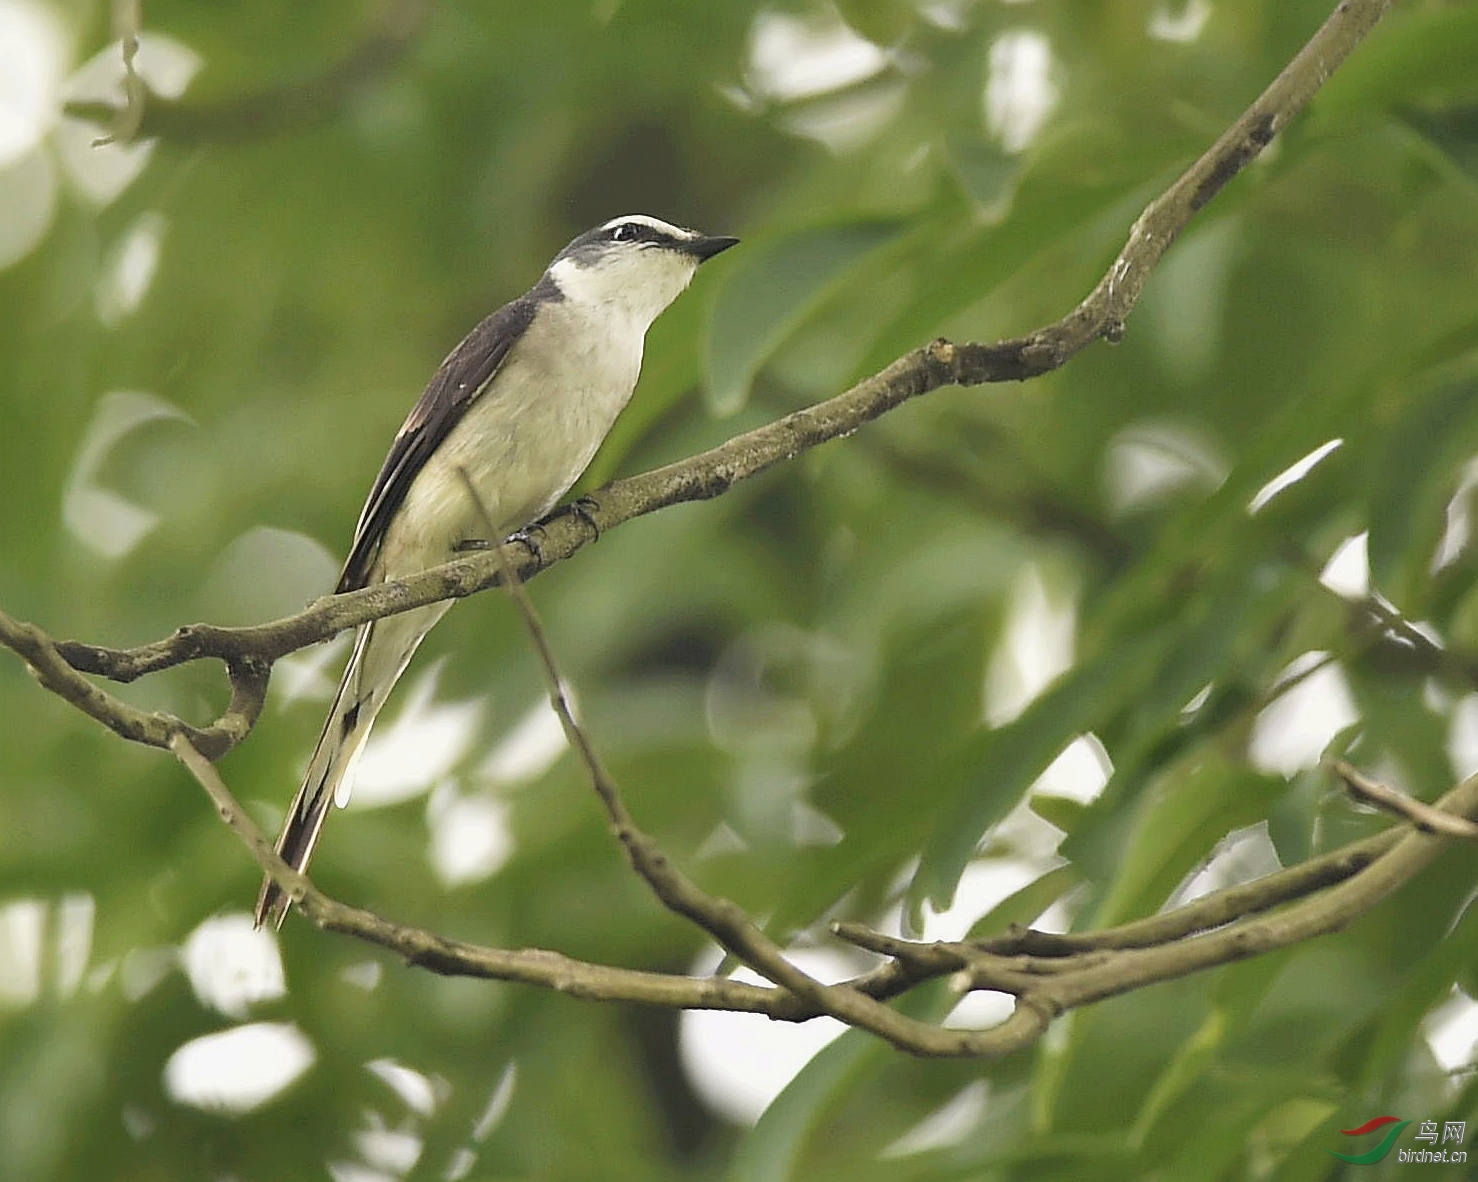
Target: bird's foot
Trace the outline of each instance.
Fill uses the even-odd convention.
[[[542,566],[544,561],[540,539],[544,537],[545,532],[541,524],[534,523],[512,534],[505,540],[504,544],[521,543],[528,549],[536,562]],[[459,540],[452,548],[454,553],[485,552],[493,548],[487,539],[475,538]]]
[[[521,543],[528,549],[538,565],[542,567],[544,563],[543,551],[541,542],[546,536],[542,522],[535,522],[509,536],[508,541]]]
[[[592,496],[586,495],[580,497],[570,504],[569,510],[591,529],[595,540],[599,540],[602,530],[594,516],[600,509],[599,502]]]

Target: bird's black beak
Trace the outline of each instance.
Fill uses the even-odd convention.
[[[725,236],[703,236],[685,242],[680,245],[680,250],[697,258],[700,263],[735,245],[740,241],[737,237]]]

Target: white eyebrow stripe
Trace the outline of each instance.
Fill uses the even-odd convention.
[[[602,226],[601,230],[609,230],[623,223],[636,223],[676,238],[685,239],[694,239],[701,236],[695,231],[680,227],[648,215],[634,214],[613,218]]]

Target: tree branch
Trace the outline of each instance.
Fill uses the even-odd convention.
[[[280,886],[299,910],[324,930],[349,934],[398,954],[407,962],[442,974],[504,980],[543,986],[581,997],[675,1006],[769,1013],[780,1018],[786,1000],[777,990],[714,978],[689,978],[596,965],[540,949],[509,951],[484,948],[385,920],[372,912],[344,904],[325,895],[304,875],[289,868],[224,783],[212,763],[201,754],[184,733],[176,733],[165,744],[204,789],[224,822],[249,849],[259,866]]]
[[[1024,1006],[1051,1016],[1116,995],[1280,949],[1343,929],[1423,870],[1448,846],[1450,834],[1422,832],[1405,827],[1341,849],[1320,859],[1211,896],[1166,914],[1106,931],[1063,936],[1014,928],[1003,936],[975,942],[916,942],[883,935],[853,922],[832,926],[840,938],[912,966],[917,973],[961,972],[969,977],[969,988],[1003,992],[1016,996],[1018,1014]],[[1478,810],[1478,777],[1471,777],[1448,793],[1437,807],[1448,820],[1465,821]],[[1259,916],[1294,895],[1304,896],[1277,911]]]
[[[1332,759],[1328,765],[1344,782],[1350,793],[1358,799],[1408,820],[1421,832],[1437,833],[1470,841],[1478,840],[1478,825],[1449,811],[1429,805],[1367,776],[1344,759]]]
[[[540,548],[500,546],[400,581],[320,600],[301,614],[250,628],[187,625],[163,640],[126,650],[56,640],[0,611],[0,642],[20,655],[43,686],[131,741],[168,748],[196,779],[257,862],[317,926],[367,940],[437,973],[521,981],[589,998],[753,1012],[796,1022],[827,1013],[919,1055],[996,1056],[1025,1047],[1042,1034],[1056,1014],[1106,997],[1302,941],[1343,927],[1423,869],[1446,845],[1453,824],[1434,834],[1403,827],[1170,912],[1105,931],[1062,936],[1016,928],[982,941],[921,943],[898,939],[855,924],[836,924],[836,934],[887,959],[878,968],[836,985],[823,984],[800,970],[736,904],[707,894],[677,868],[635,823],[570,707],[542,629],[521,582],[573,554],[601,532],[669,505],[708,498],[939,387],[1032,378],[1056,369],[1100,337],[1117,340],[1153,269],[1188,221],[1279,132],[1382,16],[1390,0],[1343,0],[1312,39],[1234,125],[1136,220],[1123,249],[1093,291],[1067,316],[1029,335],[988,345],[938,341],[910,353],[844,393],[677,463],[607,485],[578,514],[565,510],[545,524]],[[526,621],[549,681],[552,701],[632,866],[667,907],[693,921],[773,984],[764,985],[636,971],[582,962],[548,951],[487,949],[395,923],[331,899],[283,863],[209,762],[248,734],[260,711],[272,663],[287,653],[377,618],[478,591],[505,582]],[[199,729],[167,714],[140,711],[91,683],[87,673],[122,682],[207,657],[225,663],[233,700],[217,722]],[[1017,998],[1013,1015],[989,1031],[948,1030],[917,1021],[883,1004],[921,981],[951,975],[962,990],[1001,990]],[[1469,818],[1478,811],[1477,778],[1459,786],[1438,804],[1439,816]],[[303,86],[297,98],[314,107],[331,95]],[[425,4],[407,1],[392,11],[419,15]],[[1426,808],[1404,814],[1434,826]]]
[[[227,671],[232,690],[231,702],[216,723],[198,729],[170,714],[140,710],[89,682],[61,652],[62,647],[38,627],[16,620],[0,609],[0,643],[20,655],[39,684],[127,740],[151,746],[167,747],[175,734],[184,734],[200,750],[217,759],[249,734],[264,706],[271,664],[244,653],[227,660]]]
[[[884,966],[837,985],[820,985],[783,959],[757,958],[765,973],[782,979],[771,986],[632,970],[586,962],[541,949],[506,950],[482,947],[390,921],[332,899],[286,865],[219,777],[213,765],[180,732],[166,744],[204,789],[224,821],[251,852],[257,863],[320,929],[346,934],[395,952],[409,964],[442,974],[527,983],[586,999],[758,1013],[783,1021],[804,1021],[825,1013],[877,1034],[903,1050],[925,1056],[1000,1056],[1030,1045],[1056,1015],[1107,997],[1282,948],[1342,929],[1424,869],[1450,843],[1447,835],[1422,833],[1404,825],[1254,882],[1219,891],[1166,914],[1095,933],[1057,935],[1013,927],[1000,936],[969,942],[916,942],[885,935],[853,922],[832,927],[842,939],[889,958]],[[1018,1001],[1012,1016],[985,1031],[948,1030],[920,1022],[879,1004],[922,981],[954,975],[962,992],[984,990],[1011,993]],[[714,926],[727,934],[726,903],[687,883],[675,909],[714,934]],[[1436,806],[1455,818],[1478,814],[1478,776],[1449,792]],[[678,873],[643,833],[649,862],[642,874],[661,897]],[[747,961],[752,950],[744,940],[719,940]],[[628,821],[627,833],[641,833]]]
[[[721,947],[808,1007],[881,1036],[902,1049],[926,1053],[959,1053],[947,1049],[955,1037],[886,1007],[849,985],[827,986],[804,972],[730,899],[710,895],[671,862],[653,838],[638,826],[585,731],[577,723],[546,634],[534,607],[503,546],[493,547],[502,565],[503,583],[518,609],[538,655],[553,707],[569,743],[578,753],[615,834],[634,869],[664,906],[694,923],[716,940]],[[493,519],[465,469],[459,469],[459,476],[492,537],[498,533]]]
[[[144,115],[147,88],[134,67],[139,46],[138,37],[141,25],[141,0],[114,0],[112,18],[113,30],[120,43],[124,73],[123,86],[125,98],[123,106],[113,109],[109,131],[93,140],[92,146],[97,147],[121,141],[131,141],[137,134]]]

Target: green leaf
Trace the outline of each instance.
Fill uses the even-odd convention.
[[[978,605],[899,625],[888,639],[881,672],[879,697],[854,743],[821,764],[823,777],[812,794],[816,803],[841,826],[844,836],[836,845],[815,850],[807,860],[805,879],[794,883],[771,919],[770,930],[781,934],[805,924],[848,891],[860,891],[859,905],[884,904],[888,885],[932,824],[933,808],[920,808],[920,801],[947,801],[957,797],[965,770],[956,757],[959,734],[972,734],[980,712],[979,670],[997,621]],[[917,703],[929,702],[929,728],[918,726]]]
[[[725,416],[735,413],[747,401],[755,375],[780,345],[803,323],[869,254],[893,241],[903,229],[901,222],[875,220],[817,227],[771,238],[748,248],[742,262],[733,267],[714,304],[704,351],[704,368],[707,396],[714,413]]]
[[[913,6],[901,0],[837,0],[837,10],[849,27],[868,40],[881,47],[891,47],[900,42],[910,29],[914,18]]]
[[[1389,420],[1372,424],[1376,431],[1370,460],[1366,465],[1368,497],[1370,566],[1375,585],[1401,605],[1410,602],[1414,589],[1427,580],[1432,557],[1445,523],[1444,509],[1473,450],[1478,428],[1478,386],[1470,379],[1445,382],[1404,396],[1396,404],[1379,408]]]
[[[1448,102],[1478,95],[1478,72],[1472,68],[1478,57],[1478,10],[1469,5],[1441,5],[1421,11],[1394,16],[1335,74],[1318,95],[1312,110],[1316,127],[1331,118],[1346,117],[1353,111],[1411,102],[1415,96]]]
[[[952,761],[963,777],[963,790],[934,825],[909,892],[910,905],[916,909],[927,899],[938,911],[949,907],[960,875],[987,829],[1006,815],[1022,795],[1075,736],[1093,728],[1100,719],[1123,704],[1125,694],[1135,694],[1150,680],[1173,639],[1167,632],[1157,632],[1128,641],[1123,649],[1079,664],[1039,697],[1013,723],[985,732],[964,747]]]
[[[1130,1134],[1132,1143],[1140,1147],[1148,1143],[1151,1132],[1167,1111],[1186,1091],[1198,1082],[1220,1053],[1227,1034],[1226,1016],[1220,1009],[1212,1009],[1193,1036],[1182,1043],[1180,1049],[1151,1087]]]
[[[1083,802],[1071,797],[1061,796],[1049,793],[1037,792],[1029,798],[1028,804],[1032,811],[1066,833],[1070,833],[1086,812],[1088,807]]]
[[[1131,838],[1121,853],[1121,870],[1102,905],[1093,913],[1094,926],[1108,926],[1153,913],[1161,907],[1177,884],[1210,854],[1215,845],[1231,831],[1256,821],[1286,786],[1282,777],[1261,775],[1207,752],[1167,770],[1152,799],[1144,801]]]
[[[1075,868],[1069,864],[1054,869],[1015,891],[972,924],[965,939],[975,939],[1003,932],[1013,924],[1030,925],[1049,907],[1078,884],[1080,876]]]
[[[973,133],[958,131],[947,138],[948,159],[963,190],[981,210],[1003,214],[1009,207],[1015,185],[1021,170],[1021,158],[1006,152],[993,142]]]
[[[771,1103],[750,1134],[741,1142],[729,1173],[729,1182],[783,1182],[803,1176],[798,1172],[809,1142],[822,1133],[828,1111],[845,1097],[847,1090],[894,1053],[876,1037],[854,1028],[818,1052]],[[920,1021],[936,1023],[942,1020],[959,1000],[943,981],[935,981],[903,997],[896,1008]]]

